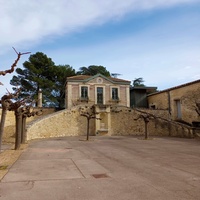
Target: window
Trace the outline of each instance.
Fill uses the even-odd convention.
[[[97,87],[97,104],[103,104],[103,87]]]
[[[81,98],[86,99],[88,98],[88,87],[84,86],[82,86],[81,89]]]
[[[112,88],[112,99],[114,100],[118,100],[119,99],[118,96],[118,88]]]

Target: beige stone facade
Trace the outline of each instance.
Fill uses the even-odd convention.
[[[96,117],[102,120],[95,120],[94,127],[96,128],[92,131],[96,134],[110,134],[111,124],[111,113],[110,109],[112,105],[119,106],[123,106],[130,107],[130,81],[110,77],[106,77],[100,74],[94,75],[96,76],[81,75],[68,78],[66,84],[66,108],[70,109],[71,108],[78,105],[82,105],[87,104],[88,107],[95,106]]]
[[[200,109],[199,105],[200,101],[200,80],[199,80],[192,82],[175,87],[156,93],[148,96],[148,103],[150,108],[160,109],[167,110],[169,114],[169,117],[173,120],[181,120],[191,124],[196,121],[200,121]]]
[[[74,106],[85,104],[92,105],[96,104],[107,105],[117,105],[130,107],[130,81],[109,77],[106,77],[100,74],[98,74],[94,76],[81,75],[67,78],[65,95],[66,93],[65,102],[65,107],[67,108],[71,108]]]

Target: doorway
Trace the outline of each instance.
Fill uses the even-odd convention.
[[[181,104],[180,100],[176,100],[176,109],[177,115],[177,119],[181,119],[182,117],[181,108]]]

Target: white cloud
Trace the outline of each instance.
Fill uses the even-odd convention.
[[[122,74],[119,78],[130,80],[130,81],[138,77],[143,77],[146,85],[153,86],[157,86],[161,89],[165,89],[177,85],[198,79],[199,77],[195,75],[200,73],[199,50],[199,46],[196,42],[197,38],[193,38],[192,42],[195,45],[190,46],[190,40],[185,40],[185,37],[179,36],[179,41],[173,40],[172,41],[166,40],[160,42],[160,40],[150,40],[148,30],[143,37],[132,36],[108,41],[88,46],[80,46],[72,48],[67,46],[62,49],[51,49],[46,53],[58,64],[71,64],[77,71],[80,66],[88,66],[93,64],[105,66],[111,73],[117,73]],[[166,24],[162,25],[166,27]],[[161,30],[163,27],[160,27]]]
[[[68,34],[79,31],[86,27],[105,23],[111,20],[119,20],[128,13],[141,11],[151,9],[158,9],[186,3],[199,2],[199,0],[104,0],[37,0],[0,0],[0,53],[1,57],[0,70],[6,69],[15,58],[16,55],[11,48],[13,46],[20,50],[26,49],[31,50],[33,46],[56,36]],[[182,39],[183,35],[176,38],[177,19],[171,19],[168,23],[162,21],[160,26],[155,25],[146,31],[134,34],[134,39],[128,37],[123,39],[117,38],[114,42],[113,39],[99,45],[94,44],[89,47],[80,47],[80,49],[72,48],[66,50],[53,48],[45,52],[58,64],[70,64],[77,69],[82,66],[87,66],[92,64],[105,65],[110,71],[124,74],[120,78],[131,80],[137,77],[144,77],[147,84],[163,86],[170,78],[166,76],[163,77],[163,73],[169,73],[168,65],[174,72],[170,79],[173,80],[178,76],[179,71],[175,68],[177,63],[181,66],[193,66],[197,67],[187,74],[187,77],[199,78],[195,74],[199,74],[199,57],[194,55],[195,53],[199,55],[199,48],[194,49],[194,46],[199,46],[197,39],[200,31],[189,31],[194,27],[198,28],[199,23],[194,15],[195,22],[189,22],[185,30],[178,30],[179,34],[182,31],[186,39]],[[1,93],[7,86],[13,74],[0,78],[4,84],[1,88]],[[187,16],[182,20],[182,24],[186,24],[186,19],[190,20],[192,16]],[[188,60],[188,63],[180,63],[179,59],[184,58],[184,62]],[[19,61],[23,62],[29,56],[25,56]],[[179,43],[176,47],[172,46],[179,41]],[[181,47],[182,55],[180,55],[179,49]],[[170,30],[166,32],[166,26]],[[182,53],[185,47],[187,50]],[[1,58],[4,53],[4,59]],[[183,43],[188,40],[187,44]],[[191,50],[191,54],[187,53]],[[18,67],[21,67],[19,62]],[[189,41],[191,41],[191,48]],[[192,37],[195,41],[191,40]]]
[[[56,0],[36,0],[32,1],[22,0],[0,0],[0,43],[1,47],[11,46],[17,44],[33,43],[43,40],[47,36],[52,36],[61,34],[66,34],[75,31],[79,31],[81,28],[92,24],[103,23],[109,20],[118,18],[132,11],[139,10],[170,6],[183,3],[191,3],[192,0],[128,0],[124,1],[118,0],[103,0],[99,1],[89,0]]]

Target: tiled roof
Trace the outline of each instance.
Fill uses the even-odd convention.
[[[81,81],[89,79],[93,77],[99,76],[97,75],[92,76],[88,75],[76,75],[78,76],[67,77],[67,81]],[[110,77],[106,77],[102,75],[100,75],[100,76],[113,82],[120,82],[129,83],[131,82],[126,80]]]
[[[179,86],[172,87],[158,92],[154,93],[153,93],[147,96],[150,96],[158,94],[165,92],[171,91],[172,90],[177,89],[188,86],[193,84],[200,83],[200,79],[199,79],[195,81],[194,81],[179,85]]]
[[[89,78],[92,76],[86,75],[79,75],[75,76],[67,77],[67,80],[84,80]]]
[[[115,82],[130,82],[130,81],[122,79],[115,78],[111,77],[106,77],[109,79]]]

